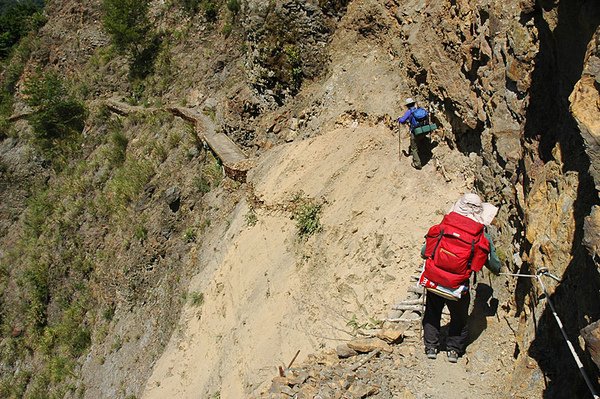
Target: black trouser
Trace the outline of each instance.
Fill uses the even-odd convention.
[[[427,152],[427,144],[428,137],[424,134],[415,136],[411,130],[410,137],[410,148],[413,162],[413,166],[419,169],[426,163],[428,159]]]
[[[463,354],[465,349],[468,337],[467,319],[470,300],[470,296],[469,291],[465,292],[459,300],[455,301],[447,299],[428,291],[426,297],[426,308],[423,319],[424,339],[425,348],[434,348],[439,349],[439,336],[441,320],[441,316],[444,305],[447,305],[451,318],[446,345],[447,350],[454,350],[459,354]]]

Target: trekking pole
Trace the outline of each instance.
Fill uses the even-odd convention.
[[[547,301],[550,306],[553,315],[565,340],[574,359],[578,367],[580,372],[593,396],[594,399],[598,399],[600,398],[596,392],[589,378],[579,357],[576,352],[574,347],[567,335],[563,327],[563,324],[558,316],[554,306],[548,295],[544,284],[542,280],[538,275],[537,279],[546,297]],[[555,275],[551,277],[547,270],[541,274],[555,279]]]
[[[536,273],[536,275],[521,274],[505,273],[499,273],[502,275],[517,277],[535,278],[541,287],[553,315],[572,355],[585,382],[594,399],[600,399],[594,388],[592,383],[587,374],[582,363],[565,331],[562,323],[548,294],[545,286],[540,276],[545,276],[553,279],[559,282],[561,281],[559,278],[549,272],[547,268],[539,268]]]
[[[400,130],[399,128],[397,129],[398,135],[398,151],[399,149],[398,156],[398,160],[401,161],[401,141]]]
[[[402,159],[402,146],[401,131],[400,127],[397,128],[398,136],[398,141],[399,145],[398,147],[399,153],[398,151],[399,157],[399,161],[403,160]]]

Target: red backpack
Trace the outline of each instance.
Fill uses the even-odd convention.
[[[490,244],[484,234],[484,225],[455,212],[445,215],[440,224],[431,227],[426,236],[426,248],[425,253],[426,261],[423,276],[435,283],[450,288],[456,288],[470,278],[471,272],[480,271],[487,259],[490,249]]]

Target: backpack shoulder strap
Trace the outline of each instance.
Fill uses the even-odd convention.
[[[440,232],[439,236],[436,243],[431,255],[431,259],[433,260],[435,256],[435,254],[440,243],[444,235],[444,232],[443,227]]]
[[[472,261],[474,257],[475,251],[475,246],[476,242],[477,241],[473,240],[471,242],[471,248],[469,258],[467,262],[467,267],[470,271],[471,269],[471,267]]]

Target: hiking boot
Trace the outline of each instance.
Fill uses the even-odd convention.
[[[447,350],[448,361],[451,363],[457,363],[459,355],[458,354],[455,350],[449,350],[448,352]]]
[[[422,168],[422,166],[417,164],[413,161],[412,163],[411,161],[411,166],[416,169],[419,170],[423,169]]]
[[[437,357],[437,352],[438,352],[436,348],[426,348],[425,352],[428,358],[431,359],[436,359]]]

